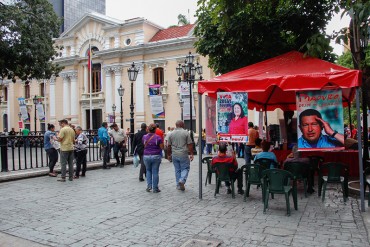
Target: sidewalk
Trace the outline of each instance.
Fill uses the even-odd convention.
[[[285,198],[281,195],[275,195],[275,199],[270,200],[268,212],[264,214],[261,199],[261,191],[252,186],[250,196],[245,203],[241,195],[236,195],[235,199],[226,194],[225,187],[220,188],[220,195],[214,198],[215,181],[213,176],[212,185],[203,186],[203,200],[198,200],[198,164],[196,159],[192,164],[185,192],[175,190],[173,165],[164,159],[160,168],[160,193],[156,194],[145,192],[146,184],[138,181],[139,169],[130,165],[120,168],[89,170],[86,177],[70,182],[60,183],[54,178],[46,176],[0,183],[0,232],[13,235],[5,235],[5,239],[17,237],[19,241],[28,240],[32,243],[18,242],[11,246],[20,247],[38,243],[47,246],[89,247],[98,246],[237,246],[369,246],[368,236],[365,224],[368,220],[369,212],[360,213],[358,200],[350,197],[347,203],[343,202],[337,186],[328,187],[326,200],[323,204],[316,193],[305,199],[301,184],[299,187],[298,212],[292,208],[291,217],[286,216]],[[204,166],[203,175],[204,180],[206,168]]]

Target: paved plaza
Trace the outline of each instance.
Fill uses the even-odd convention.
[[[299,186],[298,211],[294,210],[291,200],[292,213],[290,217],[286,216],[285,200],[283,195],[275,195],[275,199],[270,200],[268,212],[264,214],[260,191],[253,185],[250,196],[245,203],[241,195],[236,195],[235,199],[226,194],[225,187],[221,187],[220,194],[214,199],[214,177],[211,185],[203,186],[203,200],[198,200],[198,161],[192,162],[191,172],[184,193],[175,189],[173,165],[164,159],[160,169],[160,193],[156,194],[145,192],[146,184],[138,181],[139,170],[131,165],[120,168],[113,168],[109,170],[92,170],[87,172],[87,177],[69,182],[61,183],[47,176],[0,183],[0,246],[69,246],[73,247],[92,246],[206,246],[206,241],[211,241],[213,247],[219,243],[224,246],[370,246],[364,220],[369,213],[360,213],[357,199],[351,197],[347,203],[343,202],[339,187],[333,186],[328,190],[326,202],[322,203],[315,193],[305,199],[301,184]],[[203,240],[201,244],[186,244],[192,239]],[[203,179],[206,171],[204,166]]]

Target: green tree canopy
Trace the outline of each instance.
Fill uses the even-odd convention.
[[[58,50],[54,46],[53,37],[58,37],[61,22],[54,11],[52,5],[46,0],[17,0],[9,4],[0,3],[0,77],[5,78],[14,79],[17,77],[23,80],[49,78],[53,75],[57,75],[62,68],[51,61],[58,55]]]
[[[217,73],[223,73],[273,57],[295,49],[305,52],[311,49],[310,43],[312,39],[322,45],[316,47],[322,58],[332,61],[335,59],[335,55],[331,53],[332,49],[329,45],[329,39],[323,36],[325,26],[331,18],[335,8],[334,0],[262,0],[249,1],[245,0],[199,0],[197,14],[198,21],[194,34],[200,39],[196,43],[197,52],[204,56],[209,55],[209,66]]]

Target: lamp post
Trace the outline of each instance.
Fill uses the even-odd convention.
[[[190,51],[189,53],[186,57],[184,64],[179,64],[177,68],[176,66],[176,71],[179,78],[178,77],[178,82],[181,83],[181,77],[184,73],[184,78],[187,83],[189,84],[190,108],[190,133],[193,146],[193,150],[194,154],[198,154],[196,152],[194,138],[193,132],[192,113],[193,103],[192,101],[193,97],[192,92],[192,88],[195,82],[195,81],[199,81],[203,79],[202,77],[203,69],[202,71],[202,67],[197,61],[197,64],[194,64],[194,56],[193,56]],[[199,76],[199,80],[195,78],[196,72]]]
[[[181,110],[181,120],[183,120],[183,108],[184,102],[180,97],[179,103]]]
[[[128,76],[131,83],[131,93],[130,112],[130,128],[131,154],[133,154],[132,145],[134,133],[134,112],[133,93],[133,82],[136,81],[136,80],[139,70],[140,69],[136,68],[134,63],[133,62],[131,66],[128,70]]]
[[[112,105],[113,117],[113,123],[115,123],[115,117],[116,105],[114,104]]]
[[[125,89],[124,89],[121,84],[120,87],[116,90],[118,90],[118,93],[120,97],[121,108],[119,109],[121,110],[120,113],[120,121],[121,129],[123,129],[123,102],[122,98],[124,94]]]
[[[33,102],[35,106],[34,120],[35,128],[35,133],[36,135],[37,128],[36,124],[37,122],[36,123],[37,118],[36,120],[36,114],[37,108],[36,107],[38,103],[38,99],[36,95],[35,95],[33,99]]]

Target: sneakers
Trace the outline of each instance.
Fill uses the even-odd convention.
[[[73,181],[73,178],[69,178],[69,181]]]
[[[178,182],[178,186],[179,186],[181,191],[184,191],[185,189],[184,182],[180,181]]]
[[[176,186],[176,189],[179,190],[180,190],[180,186]]]
[[[141,182],[145,181],[143,178],[139,178],[140,183]]]
[[[152,188],[148,187],[147,186],[146,192],[151,192],[152,190]]]
[[[154,188],[153,193],[158,193],[162,191],[159,189],[155,189]]]
[[[54,173],[50,172],[48,175],[51,177],[57,177],[57,174],[53,172]]]

